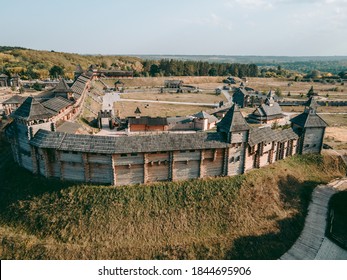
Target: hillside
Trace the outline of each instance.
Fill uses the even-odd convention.
[[[140,59],[134,57],[120,56],[83,55],[51,51],[44,51],[25,49],[24,48],[0,47],[0,69],[4,69],[11,74],[20,74],[23,79],[30,78],[37,78],[44,79],[49,77],[49,70],[55,65],[64,68],[65,76],[69,78],[73,78],[73,73],[77,65],[80,64],[84,70],[92,64],[98,65],[105,69],[133,70],[140,71],[142,70],[142,64],[140,63]]]
[[[0,259],[276,259],[286,251],[297,238],[302,228],[311,192],[316,185],[344,175],[345,170],[337,158],[326,156],[296,156],[244,175],[226,178],[160,183],[142,186],[117,187],[103,186],[81,185],[38,177],[16,166],[10,158],[8,145],[2,141],[0,173],[1,186],[0,209]]]

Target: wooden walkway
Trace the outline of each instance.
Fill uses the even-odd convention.
[[[280,259],[283,260],[300,260],[329,259],[342,259],[347,260],[347,251],[341,248],[331,241],[325,236],[325,232],[327,223],[328,203],[332,195],[338,191],[347,189],[347,178],[346,178],[332,182],[327,185],[320,185],[316,187],[312,195],[312,200],[309,206],[304,228],[300,236],[296,242]]]

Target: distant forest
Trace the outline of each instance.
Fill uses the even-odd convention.
[[[213,76],[226,76],[230,75],[240,77],[257,77],[259,74],[259,70],[257,65],[253,64],[227,63],[212,63],[201,61],[186,61],[170,59],[162,59],[159,61],[151,60],[147,60],[143,61],[143,70],[141,74],[145,76]]]
[[[240,77],[278,77],[295,78],[299,76],[304,77],[319,77],[320,73],[330,73],[334,75],[340,74],[340,77],[344,77],[347,72],[347,57],[298,57],[244,56],[174,56],[166,55],[140,56],[136,57],[132,56],[98,55],[84,55],[52,51],[44,51],[32,50],[19,47],[0,47],[0,73],[4,73],[9,76],[16,74],[20,75],[22,79],[42,79],[62,77],[70,79],[74,78],[74,71],[77,65],[81,65],[85,70],[92,64],[97,65],[98,68],[106,70],[120,70],[133,71],[135,77],[178,76],[228,76],[230,75]]]

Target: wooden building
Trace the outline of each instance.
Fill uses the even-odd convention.
[[[18,88],[19,86],[20,88],[20,76],[17,74],[13,74],[12,76],[11,74],[10,85]]]
[[[209,114],[203,111],[193,115],[194,119],[194,129],[196,130],[200,130],[204,131],[209,130],[215,127],[218,120],[215,116]]]
[[[248,118],[249,122],[253,123],[270,124],[275,122],[279,122],[283,120],[284,120],[285,116],[282,112],[282,110],[280,106],[274,99],[274,94],[270,91],[266,99],[264,104],[262,104],[255,109],[253,113],[248,116]]]
[[[250,96],[248,91],[243,87],[238,87],[240,88],[235,88],[234,91],[232,98],[232,101],[236,104],[241,108],[247,107],[249,104],[250,100]]]
[[[126,71],[111,69],[112,70],[107,70],[97,69],[99,68],[95,65],[91,65],[88,70],[90,76],[92,80],[100,78],[133,78],[133,71]]]
[[[146,132],[163,131],[167,131],[168,129],[168,125],[167,118],[157,117],[154,118],[150,117],[145,116],[141,117],[129,117],[128,120],[128,131],[131,132]]]
[[[80,64],[76,65],[76,67],[74,73],[74,80],[77,80],[79,76],[81,76],[84,72],[84,71]]]
[[[254,168],[258,168],[297,153],[320,152],[326,124],[317,116],[314,101],[310,101],[307,105],[304,113],[293,119],[292,128],[284,130],[273,130],[269,127],[251,129],[245,120],[236,103],[227,111],[224,117],[217,125],[217,132],[135,134],[128,136],[115,137],[111,136],[84,135],[55,131],[54,115],[59,114],[59,110],[48,109],[32,97],[28,97],[24,102],[12,115],[14,120],[5,131],[12,147],[13,156],[18,164],[36,174],[40,174],[44,176],[82,182],[100,183],[118,186],[161,181],[171,181],[220,176],[231,176],[243,173]],[[164,131],[167,124],[167,119],[142,117],[129,118],[130,131]]]
[[[72,108],[74,102],[63,97],[59,96],[48,100],[42,103],[43,106],[50,112],[51,112],[55,119],[60,120],[67,120],[71,119],[74,113],[74,111]]]
[[[183,83],[183,81],[181,80],[165,80],[164,83],[164,87],[167,88],[173,88],[178,89],[182,87]]]
[[[58,84],[54,89],[53,92],[56,98],[57,97],[62,97],[66,99],[73,99],[73,91],[64,79],[60,79],[59,83]]]
[[[2,103],[4,110],[5,115],[8,116],[14,111],[24,102],[25,98],[25,97],[18,95],[13,95],[13,96],[6,100]]]
[[[303,154],[310,153],[320,153],[322,148],[325,131],[327,124],[316,112],[318,105],[316,101],[313,96],[305,103],[305,109],[303,113],[291,119],[292,127],[301,137],[300,138],[299,153]]]
[[[9,79],[9,78],[6,74],[2,73],[1,75],[0,73],[0,87],[6,87],[10,86]]]

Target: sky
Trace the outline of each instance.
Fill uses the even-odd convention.
[[[51,50],[84,54],[123,54],[222,55],[314,56],[347,55],[347,0],[177,0],[173,1],[157,0],[49,0],[2,0],[0,7],[0,23],[1,27],[0,46],[18,46],[41,50]]]

